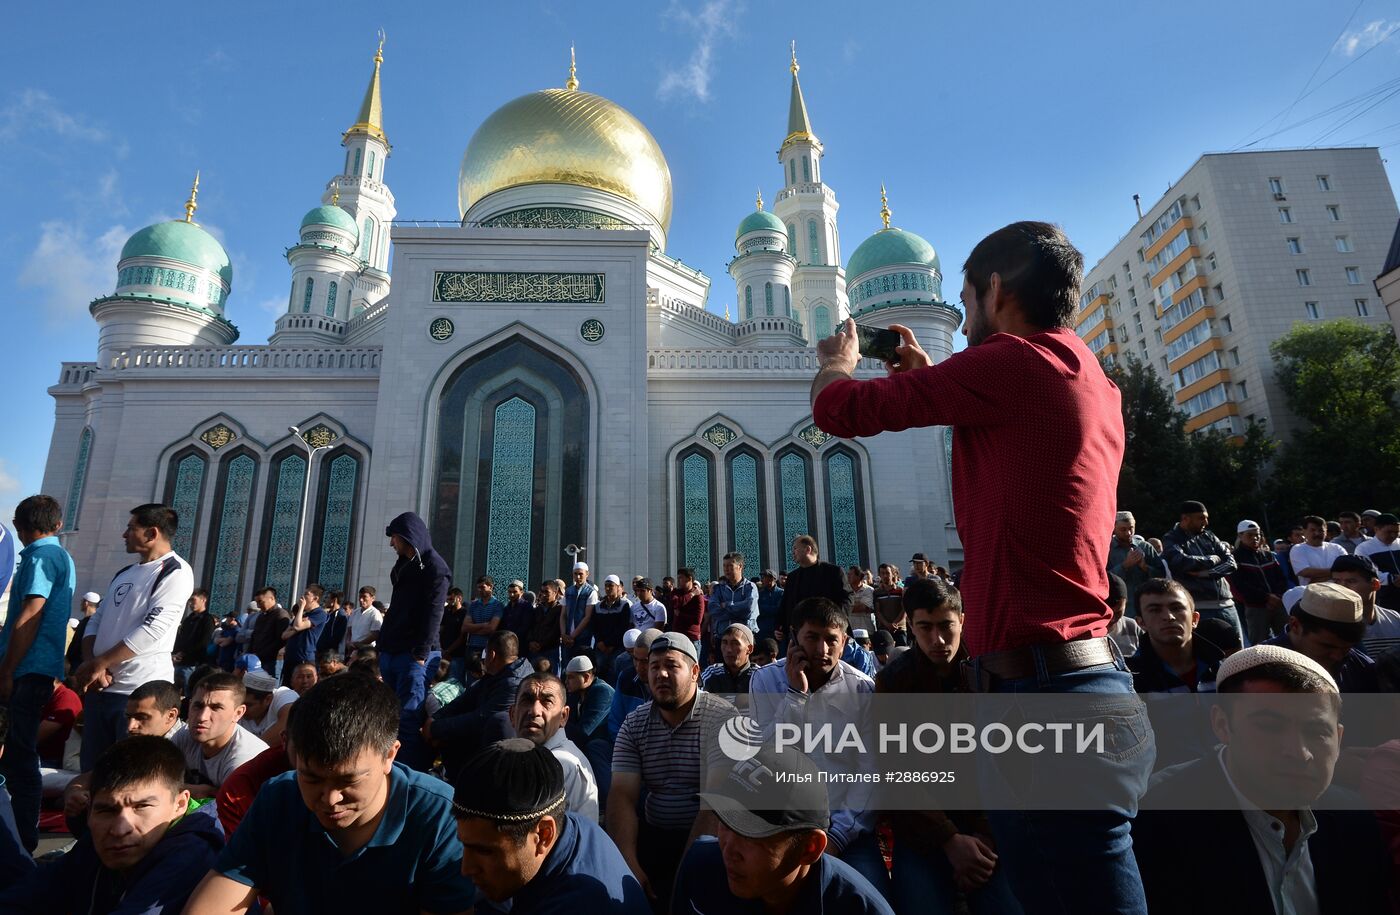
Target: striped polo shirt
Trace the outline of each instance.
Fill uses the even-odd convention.
[[[686,718],[674,728],[667,724],[651,701],[642,704],[627,715],[615,738],[612,771],[639,773],[646,789],[645,816],[648,824],[661,829],[690,829],[699,810],[699,792],[708,767],[725,767],[733,765],[718,750],[712,735],[709,741],[709,760],[703,758],[706,736],[715,734],[724,722],[739,713],[731,703],[711,693],[697,691],[695,700]]]

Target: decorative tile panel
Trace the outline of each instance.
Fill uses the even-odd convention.
[[[860,563],[859,538],[854,466],[851,457],[838,451],[827,459],[828,509],[830,515],[833,542],[831,546],[833,561],[844,569]]]
[[[322,526],[321,547],[317,572],[318,582],[328,589],[346,590],[353,519],[360,461],[352,454],[341,454],[330,462],[325,502],[321,507]]]
[[[302,438],[313,448],[319,448],[326,447],[339,438],[339,434],[328,426],[322,423],[302,432]]]
[[[824,444],[832,439],[832,435],[822,430],[814,422],[803,428],[798,434],[798,437],[805,441],[814,448],[820,449]]]
[[[200,439],[216,451],[233,441],[236,437],[236,433],[225,424],[220,423],[211,427],[201,434]]]
[[[170,507],[176,512],[178,520],[177,530],[171,546],[176,553],[188,561],[192,554],[194,539],[199,520],[198,511],[207,465],[206,459],[200,454],[189,454],[178,462]]]
[[[791,452],[779,460],[779,474],[781,494],[781,519],[784,545],[788,547],[797,536],[811,533],[809,529],[809,501],[807,487],[807,458]]]
[[[706,582],[712,579],[711,559],[712,547],[709,472],[710,459],[698,453],[693,453],[682,460],[682,564],[695,570],[698,582]]]
[[[500,583],[513,580],[530,581],[529,565],[532,534],[536,429],[536,408],[521,397],[512,397],[495,409],[488,524],[487,573]]]
[[[760,508],[761,496],[759,490],[757,460],[749,454],[741,452],[730,461],[730,496],[734,536],[734,549],[746,556],[746,566],[751,569],[761,569],[763,565],[761,519]]]
[[[80,440],[68,497],[63,520],[65,529],[70,530],[77,530],[77,521],[89,463],[93,438],[93,431],[91,427],[85,427],[80,435]]]
[[[241,578],[247,543],[248,520],[251,508],[251,500],[257,465],[251,456],[243,454],[232,459],[227,465],[223,503],[221,507],[209,590],[211,612],[222,614],[239,607]]]
[[[738,438],[738,433],[723,423],[716,423],[703,432],[702,437],[716,447],[721,450]]]
[[[527,273],[505,272],[459,272],[437,271],[434,277],[433,300],[443,302],[475,302],[578,303],[603,304],[605,300],[605,275],[601,273]]]
[[[307,479],[307,466],[305,458],[293,453],[284,458],[279,465],[272,511],[273,515],[267,547],[265,579],[267,584],[277,589],[277,595],[290,600],[297,540],[301,533],[302,519],[302,505]]]

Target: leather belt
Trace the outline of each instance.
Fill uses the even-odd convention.
[[[1046,674],[1055,675],[1116,662],[1116,656],[1109,638],[1105,637],[1094,639],[1081,639],[1067,642],[1028,646],[984,655],[963,663],[964,678],[968,686],[975,691],[986,690],[988,677],[1004,680],[1015,680],[1032,678],[1038,675],[1036,659],[1040,655]],[[979,669],[983,683],[976,682]]]

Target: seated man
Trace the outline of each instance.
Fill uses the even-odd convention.
[[[519,655],[519,644],[514,632],[497,629],[488,639],[483,661],[486,674],[456,699],[440,709],[433,718],[426,720],[422,728],[422,738],[441,748],[449,777],[468,759],[487,745],[509,734],[509,712],[521,681],[533,671],[530,662]]]
[[[722,631],[719,639],[721,662],[709,666],[701,673],[701,687],[707,691],[723,696],[741,709],[747,709],[751,675],[755,669],[750,660],[754,645],[754,634],[744,623],[732,623]]]
[[[563,768],[568,810],[597,822],[599,818],[599,804],[597,779],[585,754],[566,736],[564,728],[570,714],[563,683],[555,676],[546,672],[537,672],[525,678],[521,683],[511,710],[510,719],[514,734],[544,747],[554,753]]]
[[[568,702],[569,714],[566,724],[566,734],[584,753],[597,778],[600,809],[605,809],[607,788],[611,779],[612,738],[608,730],[608,720],[615,694],[613,687],[597,677],[592,661],[584,654],[569,660],[564,678],[569,694]],[[619,657],[631,661],[630,649],[619,653]]]
[[[1289,609],[1290,616],[1285,633],[1263,643],[1292,649],[1307,656],[1322,666],[1333,678],[1342,694],[1380,692],[1374,661],[1357,648],[1365,636],[1366,630],[1362,600],[1353,590],[1333,582],[1323,581],[1304,586],[1301,596]]]
[[[279,915],[314,912],[447,913],[469,911],[475,894],[471,882],[460,873],[462,848],[455,835],[449,785],[397,763],[400,701],[392,689],[363,675],[348,673],[321,682],[298,701],[289,729],[297,769],[267,781],[215,865],[194,893],[186,912],[192,914],[245,912],[262,895]]]
[[[462,849],[461,872],[473,880],[487,900],[478,903],[476,913],[508,912],[515,915],[594,913],[612,915],[642,915],[651,911],[641,887],[614,844],[596,823],[566,809],[564,775],[557,757],[532,741],[516,738],[497,742],[476,755],[462,770],[452,808]]]
[[[243,678],[247,710],[240,722],[241,727],[260,737],[269,747],[280,743],[290,709],[300,695],[293,686],[281,686],[275,677],[265,671],[248,671]]]
[[[780,755],[765,747],[750,760],[737,764],[721,784],[699,796],[718,818],[718,838],[698,838],[684,858],[677,875],[672,910],[676,912],[777,915],[829,912],[844,915],[894,915],[894,910],[860,873],[826,851],[829,811],[825,785],[817,780],[816,767],[803,755],[791,753]],[[779,775],[801,774],[810,778],[779,779]]]
[[[1217,680],[1217,702],[1211,710],[1212,728],[1224,747],[1198,760],[1157,773],[1132,829],[1134,849],[1152,915],[1205,915],[1264,912],[1385,912],[1390,866],[1375,818],[1370,812],[1340,809],[1354,805],[1330,786],[1342,739],[1341,699],[1331,675],[1309,656],[1267,643],[1240,651],[1221,664]],[[1209,844],[1209,863],[1189,856],[1204,838]]]
[[[194,798],[212,798],[226,777],[241,765],[267,749],[266,742],[238,724],[246,711],[244,686],[234,675],[218,672],[199,680],[190,701],[189,726],[175,735],[171,742],[185,754],[187,769],[186,779]]]
[[[235,769],[224,781],[215,797],[217,814],[226,838],[232,838],[265,782],[294,768],[289,734],[284,728],[277,742],[267,750]],[[288,728],[296,710],[296,705],[288,706]]]
[[[0,910],[9,913],[178,913],[224,844],[217,820],[205,809],[191,810],[191,797],[184,783],[184,758],[171,742],[159,737],[139,735],[118,742],[99,756],[91,776],[92,800],[87,832],[72,849],[56,860],[43,862],[23,879],[0,894]]]

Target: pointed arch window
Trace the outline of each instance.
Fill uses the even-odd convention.
[[[374,237],[374,227],[372,219],[366,216],[363,222],[363,226],[361,236],[361,259],[368,263],[372,263],[372,253]]]
[[[788,548],[797,536],[812,533],[816,528],[811,497],[812,487],[812,475],[810,458],[803,452],[794,448],[780,454],[777,461],[778,501],[780,517],[779,524],[784,546]]]
[[[362,157],[363,149],[357,147],[354,152],[354,166],[353,175],[357,177],[361,174]]]
[[[830,309],[825,305],[818,305],[813,311],[813,331],[816,340],[824,339],[832,335],[832,323]]]
[[[289,313],[295,312],[296,286],[296,279],[292,280],[289,296]]]
[[[207,468],[207,460],[202,452],[190,447],[171,458],[168,470],[164,502],[177,513],[177,529],[171,544],[174,551],[188,561],[192,556],[199,522],[202,496]]]
[[[708,453],[696,446],[684,452],[678,461],[678,481],[677,517],[679,528],[680,566],[694,568],[698,581],[709,581],[712,577],[714,566],[715,525],[714,520],[714,479],[713,462]]]
[[[819,264],[823,262],[821,256],[818,233],[818,226],[816,220],[813,219],[808,221],[808,239],[810,256],[809,261],[810,264]]]
[[[338,285],[335,280],[329,282],[325,313],[328,316],[334,316],[336,309]]]
[[[211,611],[222,614],[238,607],[243,599],[243,573],[247,551],[252,513],[252,498],[256,483],[258,462],[250,452],[241,452],[229,456],[220,464],[220,474],[214,500],[215,516],[211,521],[212,541],[204,579],[209,585]]]
[[[771,317],[774,313],[773,287],[771,282],[766,282],[764,291],[765,295],[765,314]]]
[[[263,513],[263,544],[257,581],[273,587],[284,600],[290,600],[297,542],[303,522],[302,506],[307,478],[307,463],[304,453],[298,446],[284,452],[274,460],[270,473],[272,483],[269,487]]]
[[[731,454],[728,459],[730,517],[729,522],[730,542],[735,550],[743,554],[749,569],[762,569],[768,560],[763,549],[766,526],[763,469],[762,459],[757,453],[747,449],[740,449]]]
[[[350,174],[352,158],[352,151],[347,149],[345,164],[345,174]]]
[[[81,434],[64,517],[64,526],[69,530],[76,530],[80,507],[86,479],[94,435],[92,428],[89,426],[84,428]]]
[[[302,313],[310,313],[314,289],[314,279],[309,277],[305,280],[302,308]]]
[[[368,153],[368,160],[366,176],[372,180],[375,176],[375,172],[376,156],[374,151],[370,150]]]
[[[783,286],[784,312],[786,316],[791,317],[792,313],[790,287],[786,285]]]
[[[350,560],[353,543],[353,533],[358,505],[357,494],[362,472],[362,460],[355,452],[342,448],[328,453],[318,464],[318,481],[316,501],[316,526],[311,543],[311,577],[329,589],[346,590],[350,584]]]
[[[745,320],[753,319],[753,306],[752,289],[751,285],[746,285],[744,293],[745,299]]]
[[[804,182],[811,183],[811,172],[809,159],[805,156],[801,157],[803,177]]]
[[[798,254],[796,227],[795,223],[789,223],[787,227],[788,241],[788,253],[796,258]]]
[[[854,565],[864,566],[866,555],[860,480],[859,457],[846,449],[838,447],[825,456],[825,467],[828,525],[827,537],[830,560],[844,568]]]
[[[796,170],[796,160],[794,158],[789,160],[790,185],[794,185],[797,183]]]

